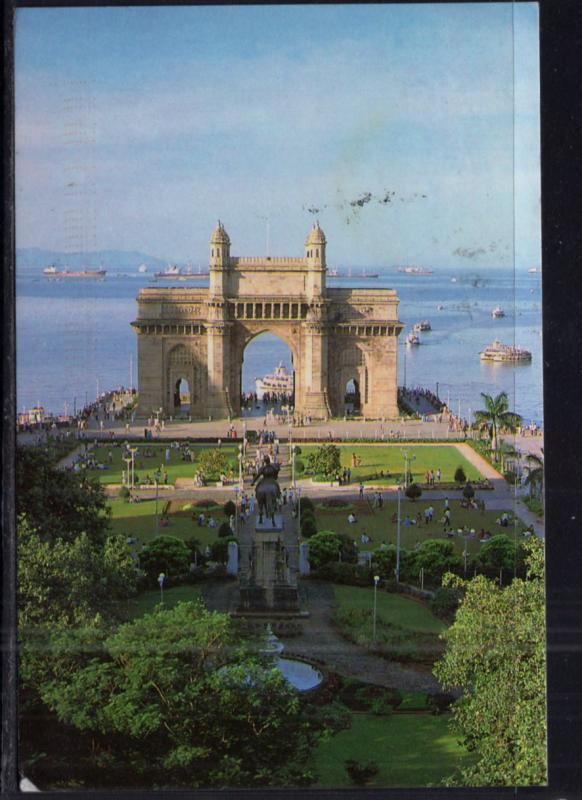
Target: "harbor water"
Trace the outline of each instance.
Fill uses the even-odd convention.
[[[352,270],[352,278],[328,278],[328,286],[395,288],[400,299],[399,316],[406,327],[399,341],[399,385],[427,387],[450,405],[452,412],[466,418],[483,405],[480,393],[508,392],[510,407],[529,421],[543,426],[541,274],[487,268],[481,272],[438,269],[430,275],[413,275],[386,268],[376,279],[361,279],[361,270]],[[137,315],[136,296],[141,286],[170,286],[170,281],[155,282],[148,274],[126,274],[108,270],[105,280],[50,280],[37,273],[21,272],[17,278],[17,407],[19,411],[41,404],[48,413],[73,413],[102,392],[121,386],[137,386],[137,336],[129,324]],[[255,379],[273,371],[279,362],[292,369],[290,351],[283,341],[269,333],[252,340],[245,352],[243,368],[243,390],[253,392]],[[481,350],[496,339],[531,350],[532,362],[516,365],[485,363],[478,358]],[[406,335],[419,320],[430,320],[432,331],[420,333],[421,345],[414,347],[404,345]],[[181,288],[207,285],[207,278],[178,284]],[[493,320],[491,312],[497,305],[503,308],[506,316]]]

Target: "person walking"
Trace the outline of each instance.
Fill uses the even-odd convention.
[[[362,483],[360,483],[359,488],[359,499],[362,500],[363,500],[364,496],[364,484]]]

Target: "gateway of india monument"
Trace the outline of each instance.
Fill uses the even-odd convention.
[[[404,327],[398,318],[399,301],[395,290],[375,288],[328,288],[326,284],[326,237],[317,222],[307,236],[303,257],[240,257],[230,255],[231,242],[223,224],[219,222],[210,239],[209,288],[143,288],[138,295],[138,317],[132,324],[138,335],[139,404],[137,414],[146,417],[158,410],[171,417],[180,413],[180,385],[184,379],[189,386],[191,418],[218,419],[240,415],[241,375],[245,348],[253,338],[265,331],[276,335],[290,347],[294,369],[294,413],[320,419],[344,415],[346,384],[353,380],[360,397],[361,414],[370,419],[397,418],[397,339]]]

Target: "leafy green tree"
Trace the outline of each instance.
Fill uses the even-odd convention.
[[[310,471],[317,475],[322,475],[329,479],[334,476],[341,470],[340,449],[337,445],[332,444],[318,445],[318,447],[307,455],[307,460]]]
[[[219,563],[226,564],[228,560],[228,544],[230,541],[239,542],[231,533],[230,537],[221,537],[211,544],[211,560]]]
[[[390,544],[380,549],[375,550],[372,557],[372,568],[374,572],[384,579],[393,579],[395,574],[396,562],[396,549],[395,545]]]
[[[322,531],[311,536],[309,543],[309,562],[312,569],[316,570],[321,566],[331,561],[338,561],[342,550],[342,541],[338,535],[332,531]]]
[[[222,474],[228,475],[232,475],[232,468],[230,464],[226,453],[219,448],[200,451],[197,463],[197,470],[204,480],[218,480]]]
[[[304,538],[309,538],[314,536],[317,532],[317,525],[313,517],[307,517],[302,519],[301,526],[301,536]]]
[[[223,509],[225,516],[230,517],[231,515],[235,515],[236,511],[236,507],[235,503],[231,500],[228,500],[224,505]]]
[[[510,571],[514,571],[516,560],[516,544],[505,534],[499,534],[482,543],[478,557],[478,563],[483,567],[498,570],[502,569]]]
[[[129,549],[122,537],[109,535],[103,546],[95,545],[86,533],[82,533],[74,540],[57,539],[52,542],[44,540],[23,516],[18,522],[17,530],[18,550],[18,599],[19,624],[22,630],[32,626],[62,624],[70,625],[87,623],[98,614],[107,616],[115,613],[119,601],[134,595],[136,591],[136,566]]]
[[[425,540],[415,554],[415,567],[417,575],[421,568],[424,570],[424,575],[425,579],[432,583],[440,583],[442,577],[446,572],[460,568],[461,564],[461,558],[455,554],[453,543],[449,541],[436,539],[434,540]]]
[[[475,496],[475,490],[471,483],[467,482],[463,488],[462,493],[465,498],[465,499],[470,500]]]
[[[502,392],[495,397],[483,392],[481,394],[484,401],[485,408],[475,412],[475,419],[477,424],[488,428],[489,434],[494,461],[498,461],[498,440],[499,432],[503,429],[513,432],[516,431],[522,420],[521,416],[509,411],[509,404],[508,397],[506,392]]]
[[[506,470],[507,459],[514,459],[518,456],[518,452],[512,444],[506,440],[500,438],[498,442],[496,455],[500,465],[500,469],[503,474]]]
[[[104,543],[109,531],[109,512],[103,487],[94,479],[88,477],[84,474],[58,468],[54,459],[39,447],[18,447],[16,454],[15,487],[16,513],[18,517],[25,516],[31,528],[37,530],[43,540],[52,541],[58,538],[63,540],[72,541],[84,531],[93,543]]]
[[[150,579],[157,579],[160,573],[164,573],[168,577],[174,577],[185,574],[189,571],[191,555],[189,546],[182,540],[176,537],[162,535],[157,537],[145,546],[140,555],[140,565]]]
[[[504,588],[480,575],[468,582],[452,576],[445,581],[446,585],[464,589],[464,594],[453,624],[442,636],[446,644],[445,654],[435,667],[435,675],[446,690],[462,690],[462,696],[452,706],[452,729],[474,755],[475,763],[463,769],[458,783],[465,785],[537,785],[546,783],[545,622],[543,543],[533,538],[526,543],[528,569],[526,579],[515,579]]]
[[[110,775],[102,776],[137,788],[155,786],[159,788],[179,787],[278,786],[307,784],[313,780],[308,764],[311,749],[325,728],[313,713],[307,715],[297,694],[279,673],[238,646],[228,615],[208,612],[199,604],[181,603],[171,610],[158,609],[106,636],[96,656],[63,683],[57,675],[43,686],[43,699],[65,724],[74,726],[98,751],[93,758],[110,764]]]

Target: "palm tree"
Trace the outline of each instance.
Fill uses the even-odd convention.
[[[501,463],[501,472],[504,473],[507,459],[516,458],[520,455],[513,444],[504,439],[499,439],[497,450],[497,455]]]
[[[475,419],[477,424],[486,425],[489,431],[491,442],[491,450],[495,461],[497,461],[498,439],[498,434],[501,429],[506,429],[513,432],[518,428],[522,420],[521,416],[510,411],[507,393],[503,391],[495,397],[482,392],[481,395],[484,399],[485,409],[479,410],[475,412]]]
[[[527,454],[526,459],[530,465],[525,468],[528,473],[524,484],[529,485],[530,491],[530,496],[531,498],[534,494],[541,497],[543,492],[544,476],[544,461],[542,457],[534,454]]]

